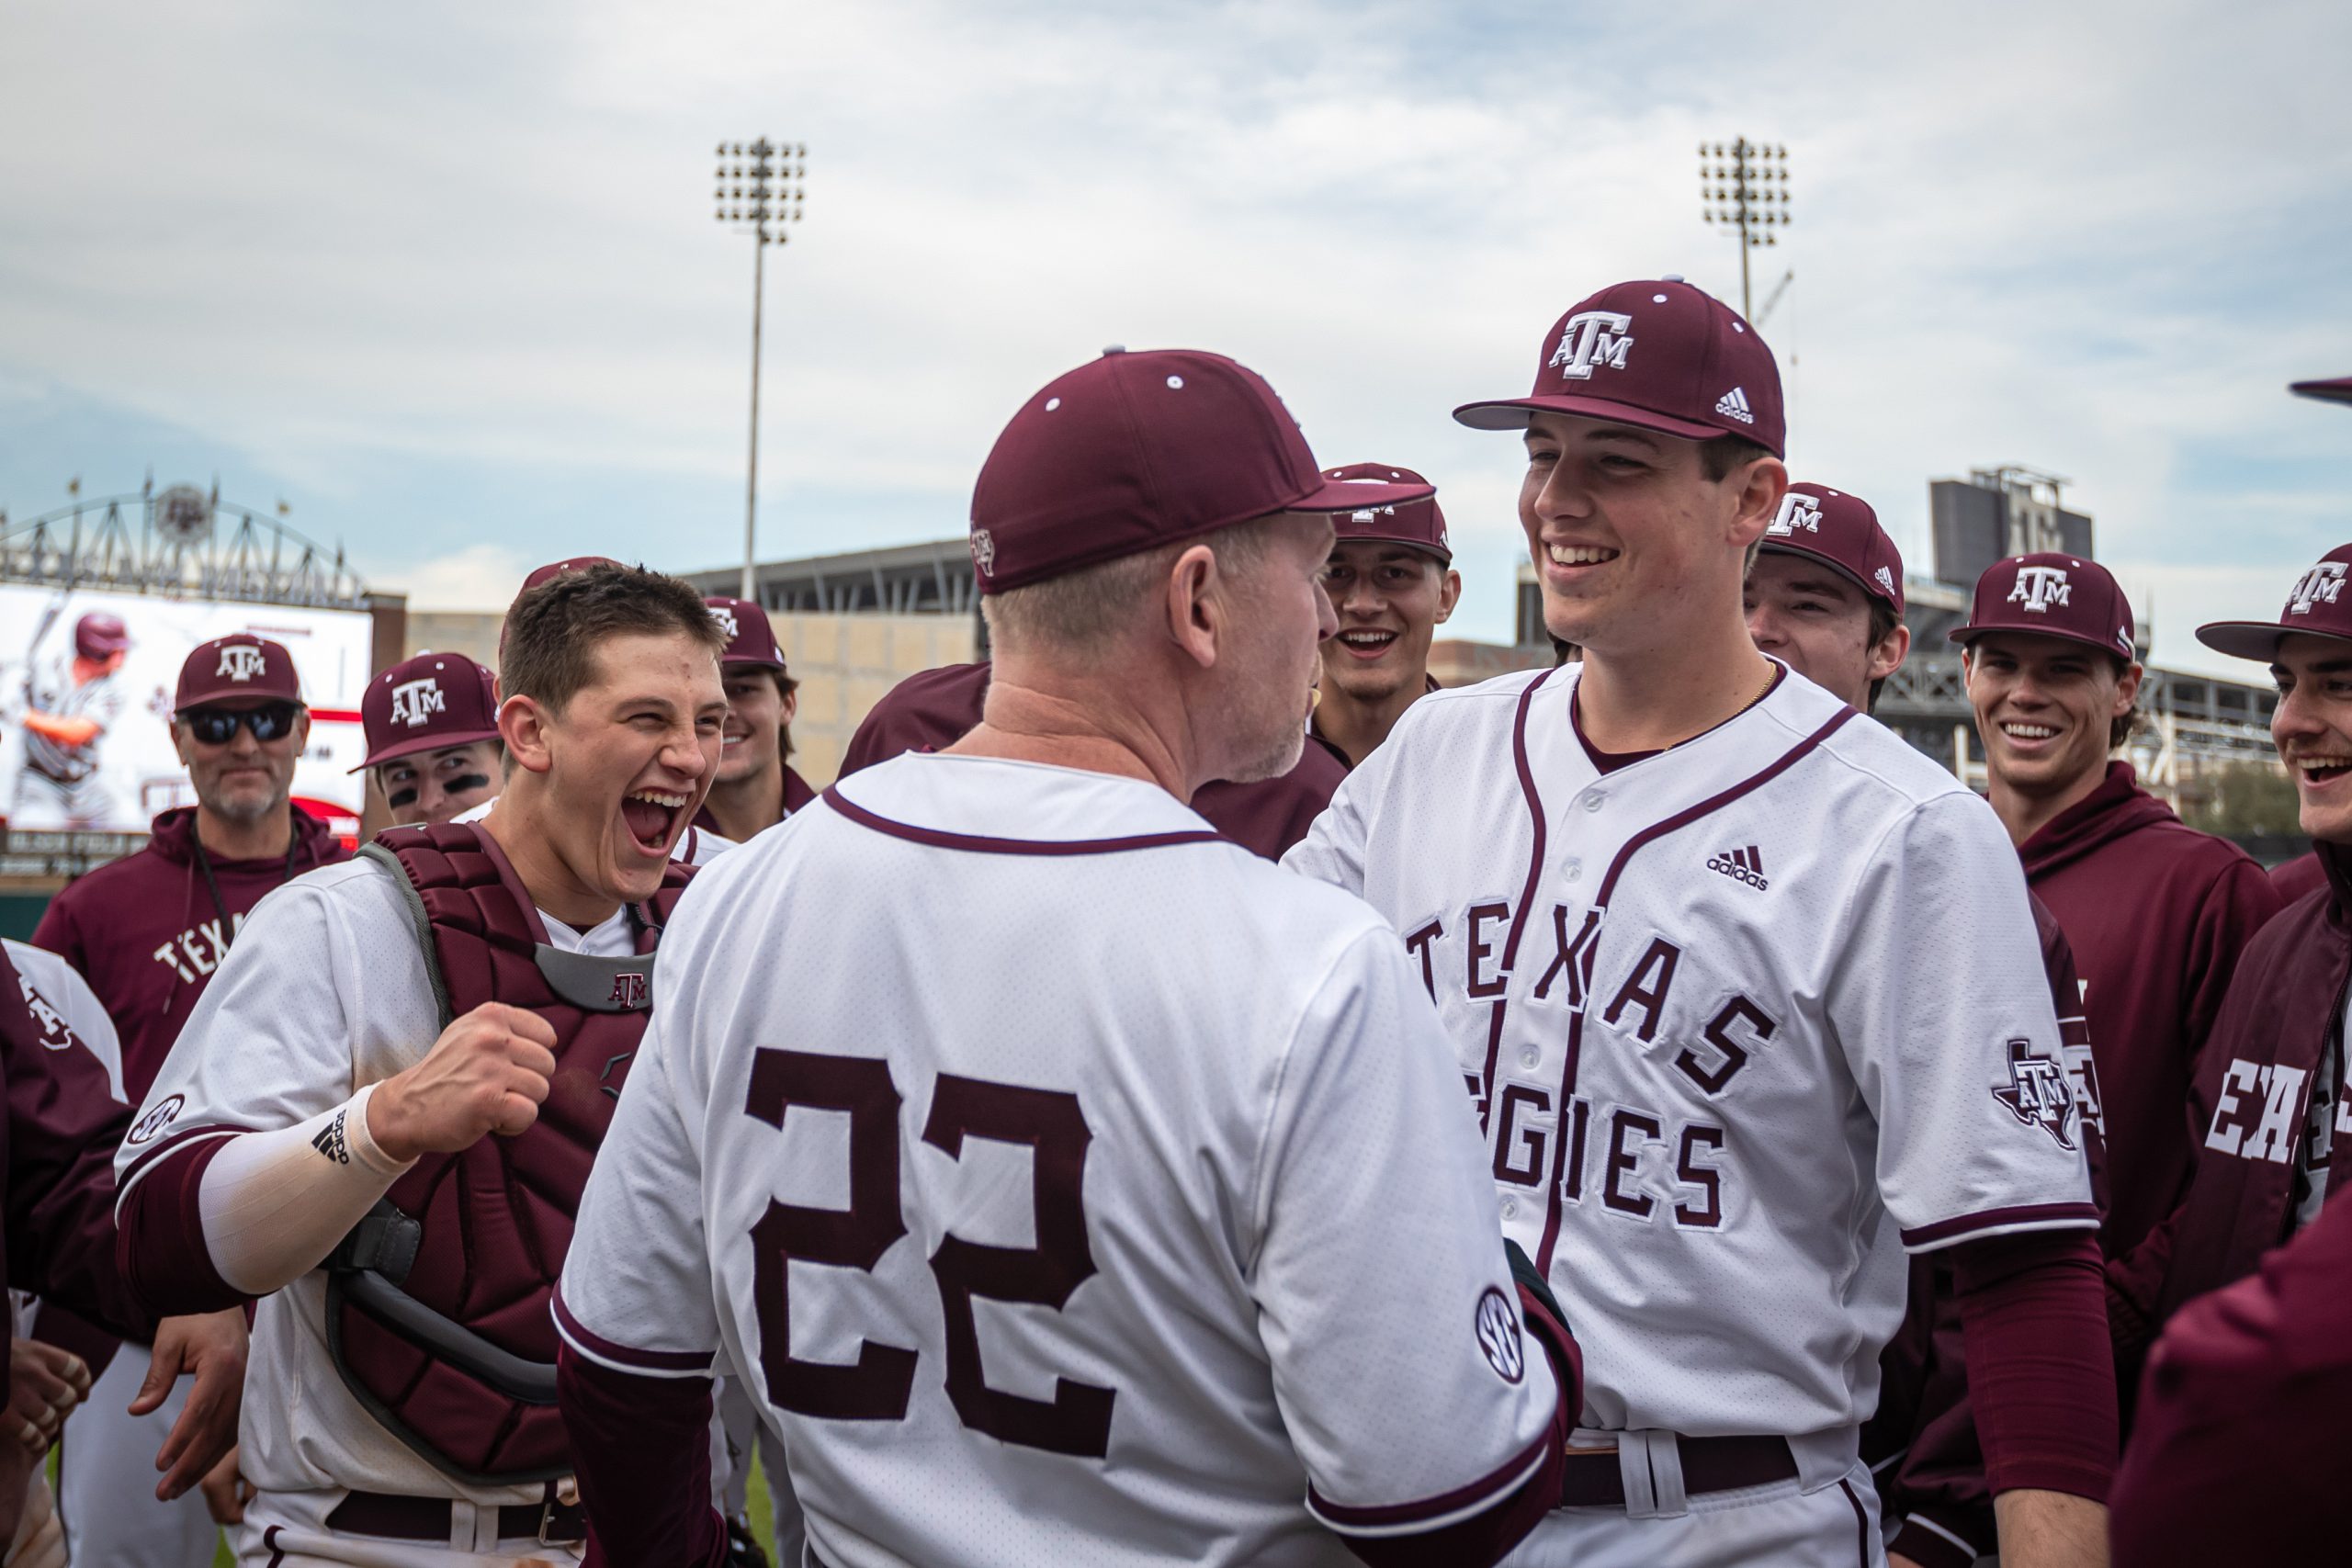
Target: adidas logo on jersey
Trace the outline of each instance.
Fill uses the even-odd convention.
[[[1707,868],[1759,890],[1768,890],[1770,884],[1762,872],[1759,848],[1751,844],[1742,849],[1735,849],[1710,858],[1706,863]]]
[[[1736,387],[1721,398],[1714,406],[1714,412],[1747,424],[1755,423],[1755,418],[1742,387]]]

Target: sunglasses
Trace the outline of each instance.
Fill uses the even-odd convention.
[[[271,742],[291,734],[300,707],[293,703],[277,702],[255,706],[237,708],[200,707],[185,710],[178,716],[195,739],[209,746],[231,743],[240,727],[247,728],[258,742]]]

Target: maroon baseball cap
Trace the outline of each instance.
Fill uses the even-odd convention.
[[[390,668],[369,682],[360,706],[368,752],[354,773],[411,754],[498,738],[492,674],[487,668],[461,654],[425,652]]]
[[[1115,347],[1045,386],[1023,404],[1001,433],[979,473],[972,502],[971,549],[981,592],[991,594],[1280,512],[1351,512],[1425,500],[1434,493],[1427,483],[1329,482],[1320,475],[1302,432],[1272,388],[1255,373],[1222,355],[1190,350],[1128,351]]]
[[[566,572],[581,570],[598,564],[616,565],[621,564],[609,558],[601,556],[590,556],[552,562],[536,569],[526,576],[517,595]]]
[[[2352,403],[2352,377],[2303,381],[2290,384],[2290,392],[2316,400]]]
[[[243,632],[209,641],[193,649],[180,671],[174,705],[175,714],[205,705],[231,705],[252,707],[277,700],[301,704],[299,679],[289,651],[280,643]]]
[[[1612,421],[1694,441],[1735,434],[1783,456],[1785,437],[1781,388],[1774,358],[1759,335],[1725,305],[1677,277],[1615,284],[1577,304],[1553,328],[1541,344],[1533,388],[1528,397],[1472,402],[1453,411],[1457,422],[1479,429],[1522,430],[1534,412]]]
[[[74,641],[76,653],[88,659],[102,660],[127,649],[130,642],[124,622],[117,615],[103,612],[94,612],[81,616],[74,628]]]
[[[705,604],[729,639],[720,658],[721,668],[752,665],[784,671],[786,663],[765,611],[754,602],[721,595],[706,596]]]
[[[2352,571],[2352,544],[2330,551],[2298,578],[2277,621],[2216,622],[2198,626],[2195,635],[2204,646],[2234,657],[2267,662],[2274,659],[2278,644],[2285,636],[2297,633],[2352,640],[2352,596],[2344,592],[2347,571]]]
[[[1948,633],[1951,641],[1963,643],[1987,632],[2016,631],[2054,637],[2086,644],[2129,660],[2137,659],[2132,610],[2116,580],[2099,564],[2057,551],[2021,555],[1995,562],[1977,581],[1968,623]]]
[[[1447,525],[1432,491],[1428,500],[1363,508],[1338,513],[1333,520],[1339,539],[1361,539],[1396,543],[1419,549],[1450,565],[1452,555]],[[1353,484],[1424,486],[1429,482],[1415,471],[1385,464],[1362,463],[1323,470],[1325,480]]]
[[[1815,483],[1792,483],[1760,544],[1764,552],[1793,554],[1817,559],[1852,581],[1868,594],[1891,607],[1899,619],[1905,610],[1902,557],[1878,521],[1873,509],[1859,497]]]

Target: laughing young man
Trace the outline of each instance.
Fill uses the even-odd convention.
[[[1383,742],[1408,707],[1435,687],[1427,671],[1434,628],[1450,618],[1461,593],[1461,575],[1453,569],[1446,522],[1433,494],[1428,501],[1343,513],[1335,518],[1336,537],[1323,581],[1339,620],[1339,631],[1322,644],[1321,697],[1310,723],[1310,734],[1342,765],[1352,769]],[[1326,470],[1325,479],[1342,482],[1423,484],[1420,475],[1387,464],[1361,464]]]
[[[2298,793],[2301,828],[2312,837],[2324,885],[2295,900],[2248,943],[2213,1032],[2194,1098],[2199,1161],[2188,1200],[2170,1224],[2175,1244],[2163,1306],[2177,1307],[2152,1355],[2136,1430],[2116,1488],[2117,1561],[2162,1568],[2212,1562],[2314,1562],[2338,1560],[2344,1548],[2342,1415],[2352,1398],[2352,1337],[2346,1333],[2346,1301],[2352,1293],[2352,1203],[2337,1201],[2352,1181],[2352,1116],[2345,1092],[2346,996],[2352,996],[2352,597],[2342,591],[2352,568],[2352,544],[2332,550],[2298,579],[2277,619],[2200,626],[2198,639],[2220,653],[2267,663],[2279,694],[2270,728]]]
[[[2048,552],[1997,561],[1977,582],[1968,623],[1949,635],[1965,647],[1966,688],[1985,750],[1990,801],[2018,848],[2030,886],[2057,918],[2075,953],[2098,1069],[2096,1092],[2106,1145],[2109,1204],[2102,1238],[2108,1262],[2109,1316],[2126,1416],[2165,1267],[2164,1241],[2150,1235],[2183,1197],[2194,1156],[2184,1109],[2243,949],[2278,909],[2277,895],[2260,866],[2233,843],[2189,829],[2161,801],[2139,787],[2132,766],[2110,756],[2128,738],[2141,678],[2130,604],[2113,577],[2093,560]]]
[[[558,576],[524,593],[508,618],[498,716],[508,781],[484,820],[390,829],[359,860],[301,878],[259,908],[161,1072],[119,1159],[124,1253],[133,1288],[157,1310],[188,1311],[260,1298],[241,1456],[258,1496],[247,1511],[242,1560],[274,1564],[568,1561],[583,1532],[561,1484],[571,1463],[550,1398],[554,1337],[545,1303],[569,1242],[571,1213],[647,1018],[653,945],[686,874],[669,858],[716,773],[724,708],[717,660],[722,638],[695,593],[674,579],[606,563]]]

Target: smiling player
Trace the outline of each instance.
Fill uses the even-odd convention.
[[[1338,617],[1339,631],[1321,645],[1323,673],[1310,732],[1342,765],[1352,768],[1382,743],[1408,706],[1436,686],[1427,674],[1434,627],[1449,619],[1461,594],[1461,575],[1453,570],[1445,520],[1433,494],[1429,500],[1340,514],[1323,583]],[[1325,479],[1342,482],[1424,484],[1420,475],[1385,464],[1361,464],[1326,470]]]
[[[789,762],[791,722],[796,713],[797,682],[791,677],[766,612],[755,603],[727,596],[708,596],[705,601],[728,639],[720,665],[729,707],[718,778],[696,826],[740,844],[811,802],[814,793]]]
[[[1904,1311],[1904,1252],[1951,1251],[1985,1449],[2010,1565],[2097,1562],[2115,1435],[2090,1192],[2053,1010],[2018,872],[1993,816],[1944,770],[1756,649],[1740,613],[1748,557],[1779,513],[1786,485],[1778,367],[1744,321],[1684,282],[1622,283],[1575,305],[1541,342],[1532,392],[1457,409],[1462,423],[1521,434],[1526,457],[1519,506],[1551,634],[1584,649],[1582,663],[1433,694],[1414,705],[1284,863],[1363,895],[1399,931],[1447,1026],[1486,1140],[1502,1226],[1548,1275],[1587,1353],[1586,1400],[1555,1510],[1512,1558],[1521,1564],[1848,1564],[1879,1560],[1870,1474],[1858,1460],[1859,1425],[1872,1412],[1879,1349]]]
[[[357,861],[301,878],[259,908],[169,1058],[119,1156],[123,1244],[134,1289],[163,1311],[260,1299],[242,1453],[258,1496],[246,1515],[246,1562],[424,1562],[543,1560],[582,1530],[558,1489],[571,1464],[550,1397],[553,1332],[544,1303],[568,1246],[571,1213],[645,1023],[655,939],[688,873],[669,858],[716,771],[724,708],[717,664],[721,635],[690,587],[656,573],[606,564],[558,575],[522,595],[508,618],[499,714],[508,781],[483,821],[391,829]]]
[[[465,655],[427,651],[391,668],[371,681],[362,701],[362,715],[368,752],[361,765],[375,781],[395,825],[447,822],[496,795],[502,766],[497,729],[495,683],[491,671]]]
[[[2166,1242],[2151,1235],[2186,1193],[2197,1152],[2183,1111],[2243,949],[2278,908],[2278,897],[2259,865],[2233,843],[2188,828],[2163,802],[2138,786],[2132,767],[2110,755],[2129,736],[2141,678],[2129,603],[2114,578],[2094,560],[2045,552],[1996,561],[1977,582],[1968,623],[1949,635],[1965,647],[1966,688],[1985,751],[1989,799],[2017,846],[2030,887],[2054,913],[2074,949],[2098,1070],[2098,1098],[2108,1159],[2109,1207],[2103,1229],[2111,1320],[2126,1418],[2166,1266]]]

